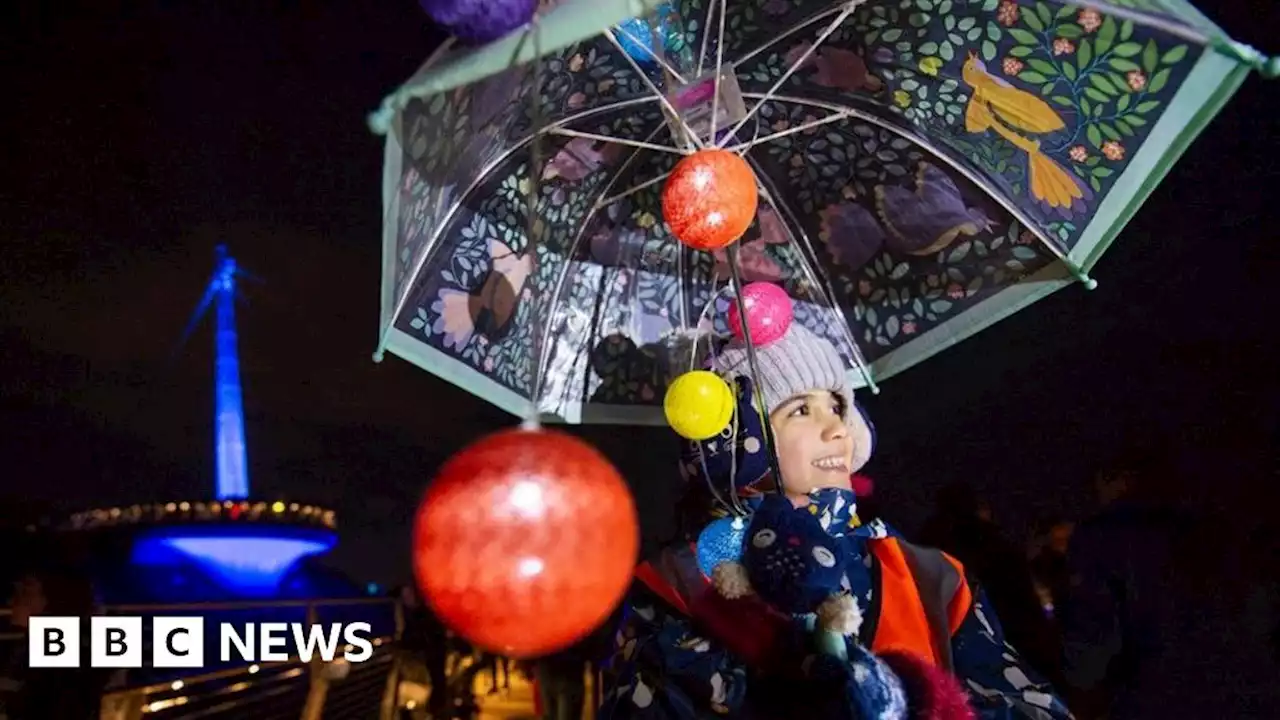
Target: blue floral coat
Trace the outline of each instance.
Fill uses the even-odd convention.
[[[733,632],[752,633],[759,624],[734,621],[737,629],[714,629],[694,620],[682,598],[694,597],[701,573],[693,549],[675,546],[663,554],[662,566],[677,569],[667,574],[676,597],[639,582],[631,593],[618,631],[599,717],[603,720],[692,720],[704,718],[858,720],[905,717],[901,687],[886,666],[868,651],[880,622],[887,619],[876,604],[882,576],[874,543],[892,541],[906,548],[914,568],[942,554],[906,543],[880,522],[859,526],[848,491],[825,491],[811,506],[832,534],[843,535],[850,548],[850,579],[846,587],[866,610],[859,637],[848,639],[848,663],[817,652],[810,641],[812,616],[793,616],[771,648],[772,667],[763,670],[727,648]],[[1052,689],[1021,662],[1016,651],[1005,642],[1004,634],[981,589],[971,586],[961,577],[968,605],[962,616],[941,624],[945,636],[938,654],[966,688],[978,717],[984,720],[1062,720],[1072,717]],[[917,571],[920,595],[927,599],[934,584],[926,571]]]

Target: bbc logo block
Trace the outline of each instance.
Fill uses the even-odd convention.
[[[199,668],[204,666],[204,620],[200,617],[155,617],[152,621],[152,644],[153,666],[159,668]]]
[[[80,666],[80,618],[59,616],[34,616],[29,619],[29,643],[28,652],[30,666],[34,668],[72,668]]]
[[[91,667],[112,668],[142,668],[142,647],[138,640],[142,634],[142,617],[91,617],[90,622],[90,663]]]
[[[89,666],[103,668],[139,668],[143,666],[143,649],[145,636],[142,617],[96,617],[89,618],[88,627]],[[83,621],[79,617],[37,616],[31,618],[29,624],[29,663],[32,668],[58,668],[81,667]],[[204,666],[204,619],[199,617],[154,617],[151,622],[151,666],[158,668],[199,668]]]

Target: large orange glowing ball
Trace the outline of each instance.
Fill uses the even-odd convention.
[[[634,501],[622,477],[604,456],[583,441],[563,433],[544,430],[511,430],[489,435],[452,456],[429,487],[417,511],[413,540],[413,563],[418,586],[437,615],[449,628],[475,645],[514,658],[530,658],[560,650],[585,636],[606,620],[629,587],[639,548],[638,523]]]
[[[735,152],[719,149],[708,149],[696,152],[682,159],[675,167],[665,184],[662,199],[663,217],[674,236],[684,244],[699,250],[710,251],[724,248],[740,238],[750,225],[757,211],[758,193],[754,174],[747,162]]]

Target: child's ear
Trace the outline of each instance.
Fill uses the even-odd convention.
[[[849,413],[848,424],[855,443],[855,452],[852,463],[851,472],[855,472],[863,467],[871,459],[876,443],[876,435],[875,428],[868,414],[861,405],[854,401],[852,405],[852,409]]]

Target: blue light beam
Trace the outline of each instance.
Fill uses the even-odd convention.
[[[215,271],[187,325],[178,346],[183,346],[197,326],[211,304],[215,306],[215,408],[214,425],[216,496],[219,500],[239,500],[249,497],[249,485],[241,383],[235,313],[236,277],[245,274],[223,246],[218,246]]]
[[[219,246],[218,251],[219,264],[212,281],[214,285],[216,322],[215,337],[215,449],[216,495],[219,500],[238,500],[249,496],[249,487],[242,393],[237,336],[235,323],[236,261],[227,254],[225,247]]]

